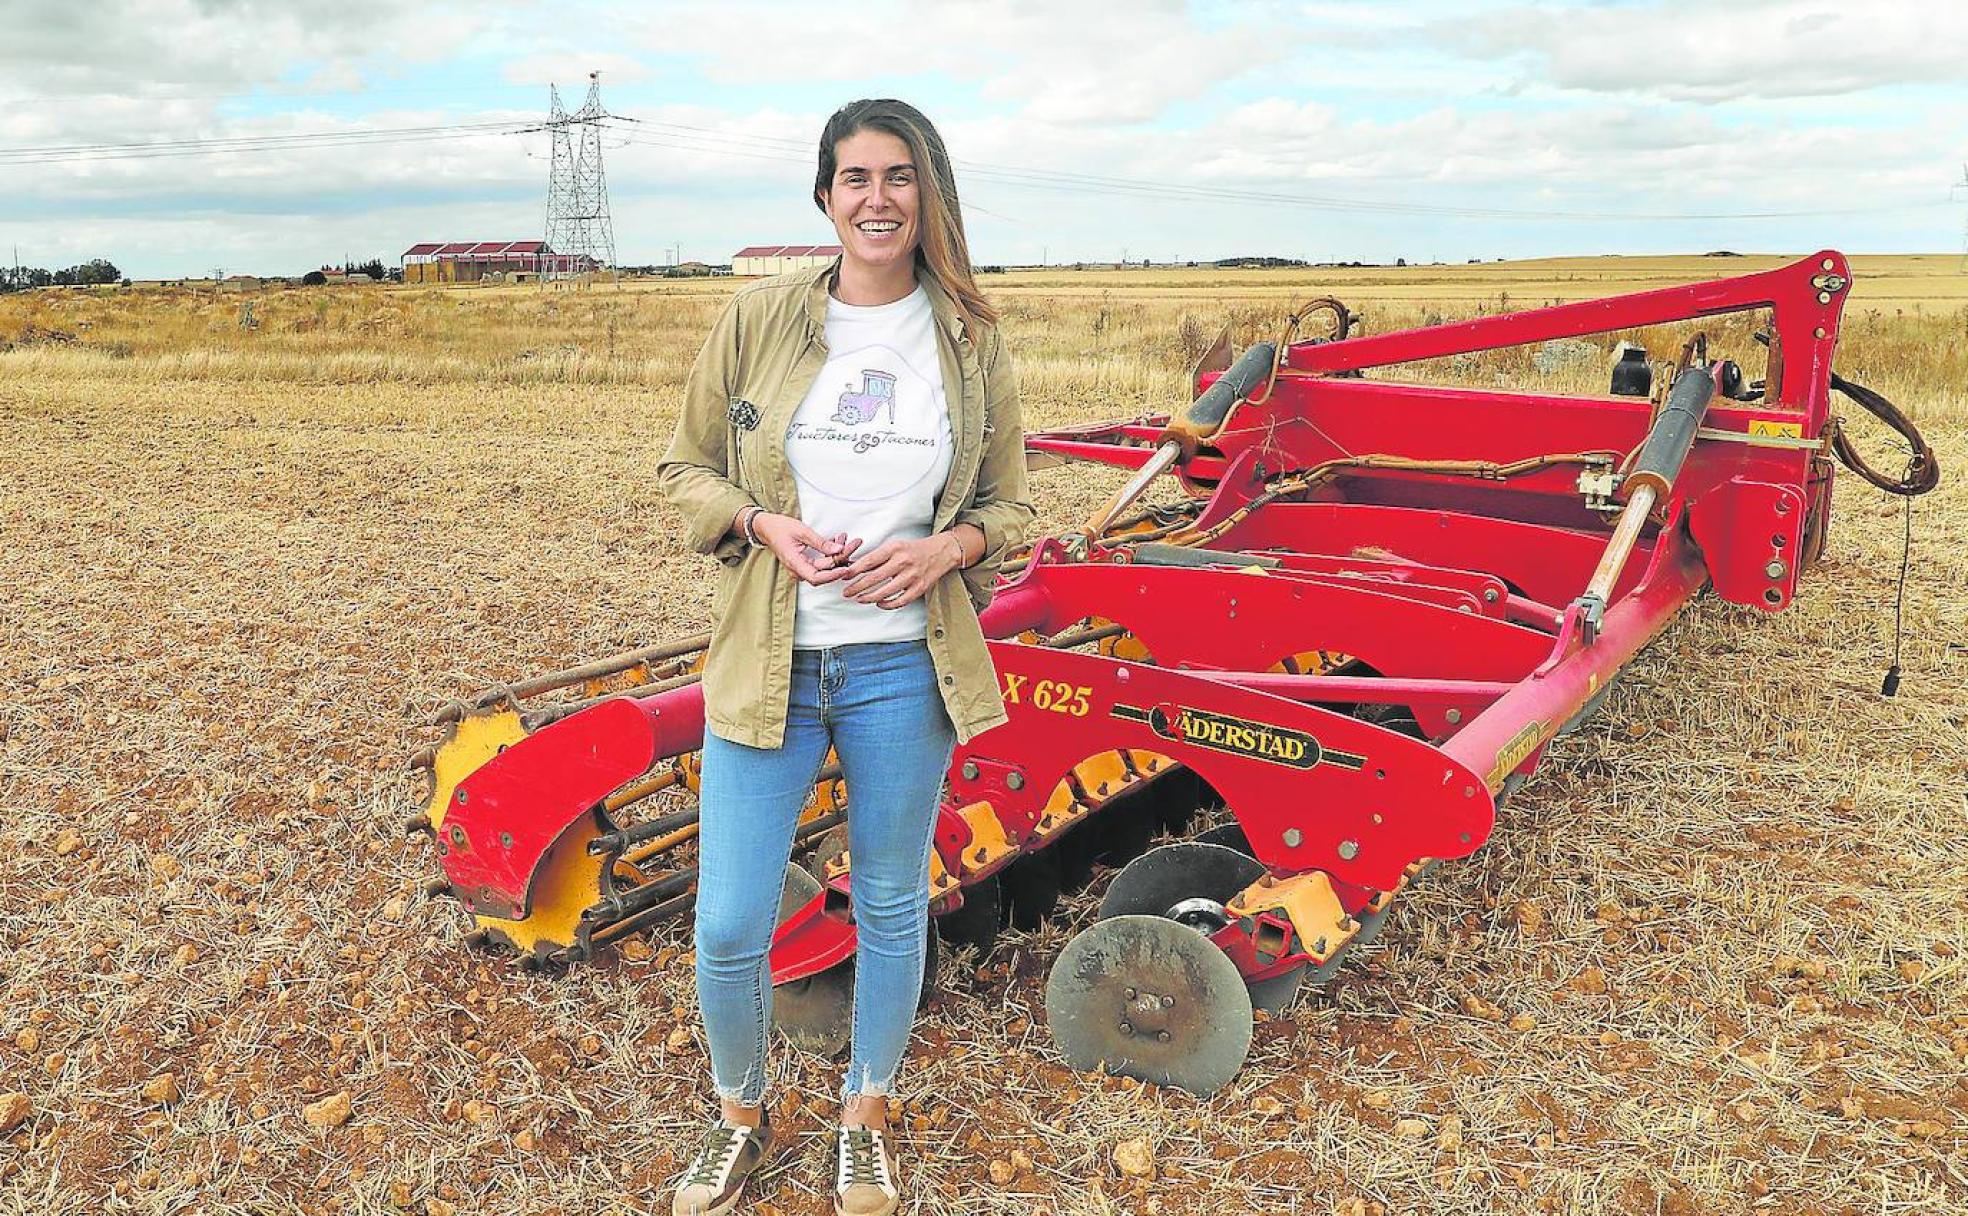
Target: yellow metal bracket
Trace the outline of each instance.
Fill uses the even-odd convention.
[[[1268,912],[1288,919],[1301,947],[1321,964],[1332,957],[1359,929],[1359,922],[1347,914],[1332,887],[1328,874],[1313,871],[1280,880],[1267,874],[1236,895],[1225,908],[1234,917],[1251,919],[1259,923],[1258,953],[1275,957],[1283,952],[1283,940],[1266,941],[1262,915]]]

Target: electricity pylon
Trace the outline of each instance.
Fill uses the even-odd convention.
[[[571,114],[565,111],[556,86],[550,86],[551,108],[547,125],[551,133],[553,152],[547,203],[545,241],[555,254],[592,257],[602,269],[614,266],[615,248],[602,159],[602,121],[610,116],[601,101],[598,71],[589,73],[590,88],[582,108]],[[575,145],[576,127],[580,145]]]
[[[1961,268],[1963,272],[1968,272],[1968,217],[1964,221],[1962,259]],[[1951,196],[1959,192],[1968,191],[1968,164],[1963,164],[1963,179],[1951,189]]]

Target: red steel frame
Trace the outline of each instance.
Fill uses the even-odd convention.
[[[935,841],[945,872],[974,883],[1056,832],[1056,822],[1096,798],[1082,786],[1081,762],[1111,752],[1148,773],[1186,765],[1224,796],[1272,881],[1322,873],[1347,914],[1360,914],[1425,860],[1467,856],[1489,837],[1499,795],[1700,589],[1772,612],[1791,602],[1799,571],[1821,547],[1833,474],[1819,440],[1828,418],[1831,360],[1850,273],[1843,256],[1829,251],[1765,273],[1402,332],[1288,346],[1272,390],[1238,409],[1179,472],[1191,490],[1211,495],[1198,526],[1227,518],[1278,473],[1369,453],[1419,460],[1512,462],[1550,452],[1633,452],[1648,435],[1651,402],[1392,383],[1341,375],[1415,360],[1766,308],[1771,316],[1766,398],[1754,403],[1716,397],[1685,465],[1634,551],[1593,629],[1578,599],[1608,543],[1609,522],[1580,495],[1577,465],[1546,468],[1504,481],[1404,469],[1353,468],[1291,500],[1264,504],[1210,543],[1226,565],[1145,565],[1123,535],[1076,552],[1048,540],[981,615],[1011,720],[957,749]],[[522,739],[459,783],[440,839],[447,877],[474,910],[515,919],[527,913],[533,871],[559,834],[654,762],[701,746],[702,692],[694,687],[606,702]],[[775,982],[806,977],[847,957],[855,940],[842,877],[780,928],[772,957]],[[1134,468],[1146,462],[1167,420],[1150,419],[1028,436],[1028,450]],[[1069,630],[1091,618],[1122,624],[1153,663],[1037,647],[1014,639]],[[1251,926],[1234,922],[1215,938],[1253,980],[1324,955],[1303,940],[1257,951]],[[1424,741],[1353,715],[1363,703],[1406,707]],[[1348,656],[1349,666],[1326,674],[1293,675],[1284,660],[1315,650]],[[977,840],[977,805],[985,805],[1003,840]],[[1279,559],[1262,573],[1237,566],[1247,553]]]

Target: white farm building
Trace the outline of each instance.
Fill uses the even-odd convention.
[[[809,246],[805,245],[784,246],[749,246],[732,255],[732,275],[737,276],[765,276],[824,266],[842,254],[842,248],[836,245]]]

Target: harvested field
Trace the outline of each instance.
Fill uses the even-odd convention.
[[[703,627],[710,605],[709,563],[681,552],[674,515],[645,486],[674,419],[681,378],[730,280],[592,289],[42,292],[0,299],[0,537],[9,601],[0,618],[0,1096],[0,1211],[565,1213],[659,1210],[709,1098],[682,924],[561,978],[522,973],[462,946],[463,909],[420,893],[435,856],[399,830],[421,793],[403,767],[430,707],[472,689]],[[1877,696],[1889,655],[1902,506],[1848,476],[1839,482],[1828,558],[1780,617],[1703,600],[1623,677],[1603,710],[1512,800],[1489,847],[1433,873],[1335,983],[1259,1026],[1249,1067],[1210,1101],[1066,1071],[1042,1024],[1046,967],[1099,900],[1099,880],[1038,933],[1007,933],[989,959],[946,958],[898,1102],[914,1213],[1010,1213],[1947,1212],[1968,1209],[1968,487],[1968,282],[1955,258],[1859,258],[1838,366],[1908,408],[1940,452],[1943,487],[1917,503],[1901,694]],[[1299,272],[1036,272],[993,277],[1035,427],[1167,408],[1182,396],[1185,364],[1228,315],[1268,332],[1289,296],[1336,292],[1378,329],[1760,268],[1773,260],[1692,258]],[[774,1115],[792,1147],[758,1193],[760,1213],[825,1212],[836,1066],[788,1055]],[[1600,389],[1611,337],[1554,352],[1504,352],[1433,370],[1475,382]],[[1055,469],[1034,477],[1047,529],[1081,518],[1115,480]],[[1717,329],[1717,352],[1749,358],[1746,329]],[[1868,452],[1885,450],[1880,427],[1853,424]]]

